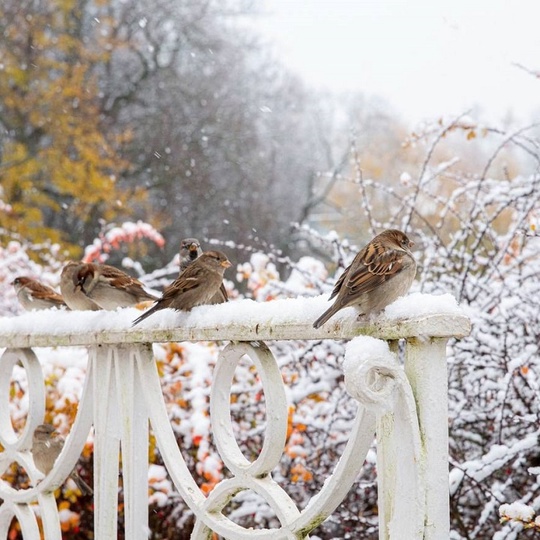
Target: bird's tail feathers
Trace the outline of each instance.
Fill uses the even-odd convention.
[[[333,308],[330,308],[322,314],[313,324],[313,328],[317,329],[321,326],[326,322],[334,315],[335,311]]]
[[[80,476],[76,471],[72,471],[71,477],[83,495],[93,495],[93,490]]]
[[[132,322],[132,327],[138,324],[156,311],[157,307],[157,303],[156,305],[145,312],[140,316]]]

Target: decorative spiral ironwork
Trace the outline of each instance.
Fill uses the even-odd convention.
[[[389,413],[402,430],[414,460],[419,448],[418,422],[415,416],[414,401],[405,375],[392,356],[367,354],[365,358],[345,363],[346,388],[360,404],[347,445],[333,472],[316,495],[301,512],[285,490],[272,479],[271,473],[282,457],[286,442],[288,409],[283,381],[275,357],[264,342],[232,342],[221,352],[215,369],[210,399],[210,412],[214,439],[221,458],[233,476],[218,483],[208,496],[201,491],[188,468],[169,420],[155,361],[149,344],[95,346],[90,348],[87,375],[76,419],[63,450],[50,474],[44,480],[34,466],[29,449],[34,428],[44,420],[45,392],[41,367],[32,350],[7,350],[0,360],[0,442],[5,450],[0,455],[2,473],[14,460],[26,469],[34,487],[18,491],[0,482],[0,497],[5,501],[0,508],[0,538],[5,538],[12,518],[18,518],[25,538],[36,538],[37,522],[29,503],[39,501],[47,540],[61,538],[58,515],[52,491],[65,480],[75,465],[90,430],[94,424],[95,534],[99,540],[116,537],[116,522],[118,455],[121,446],[124,485],[126,538],[145,539],[147,505],[148,423],[149,419],[163,461],[179,493],[196,517],[193,540],[208,538],[211,531],[234,540],[252,539],[293,540],[308,538],[308,534],[336,509],[355,481],[374,438],[376,422]],[[266,423],[262,448],[257,458],[251,461],[243,454],[234,433],[231,415],[231,393],[235,371],[241,359],[247,356],[254,363],[265,395]],[[223,513],[234,494],[244,490],[251,490],[263,498],[273,510],[280,524],[277,528],[249,529],[236,524]],[[9,385],[13,368],[20,361],[27,373],[31,407],[22,435],[14,433],[9,414]]]

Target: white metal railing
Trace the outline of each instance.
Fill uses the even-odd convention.
[[[192,539],[208,538],[211,530],[228,539],[303,539],[336,509],[353,485],[376,433],[377,438],[380,538],[448,540],[449,532],[446,345],[448,338],[469,333],[469,320],[458,313],[434,314],[397,321],[381,318],[364,327],[349,313],[315,331],[310,322],[282,321],[267,317],[263,306],[250,306],[249,320],[220,322],[220,306],[211,306],[215,319],[182,318],[181,328],[130,328],[117,322],[134,318],[117,313],[77,313],[78,319],[87,317],[91,330],[80,333],[80,321],[70,327],[69,313],[54,313],[63,320],[59,330],[50,330],[20,317],[0,326],[0,347],[7,348],[0,360],[0,442],[5,450],[0,455],[0,473],[16,461],[28,472],[33,487],[16,491],[3,480],[0,484],[0,539],[6,538],[13,516],[19,520],[24,538],[39,539],[38,523],[31,505],[39,504],[46,540],[61,540],[59,515],[53,491],[64,482],[78,460],[90,430],[94,426],[94,534],[98,540],[117,538],[119,452],[121,446],[125,515],[125,537],[131,540],[148,538],[148,441],[150,424],[166,468],[178,492],[197,517]],[[347,444],[330,478],[302,511],[270,475],[284,452],[287,428],[287,402],[282,378],[274,357],[264,341],[291,340],[352,339],[347,348],[344,370],[347,392],[361,404]],[[213,435],[220,455],[232,476],[220,482],[207,496],[201,491],[189,471],[169,421],[152,350],[152,342],[203,340],[231,341],[222,350],[213,377],[210,406]],[[50,474],[41,481],[29,451],[33,429],[43,421],[45,410],[45,388],[41,366],[31,347],[88,345],[89,357],[86,380],[76,418],[64,448]],[[261,377],[266,400],[266,431],[262,450],[255,461],[247,461],[234,437],[230,411],[231,386],[237,363],[245,354],[253,361]],[[222,511],[236,492],[250,488],[267,500],[282,525],[276,529],[245,529],[228,519]],[[23,433],[15,434],[10,420],[9,389],[12,370],[19,361],[27,372],[31,408]],[[399,365],[393,352],[399,339],[405,339],[405,366]]]

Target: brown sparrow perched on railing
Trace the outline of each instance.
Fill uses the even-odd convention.
[[[392,229],[384,231],[373,239],[357,254],[352,262],[345,270],[338,280],[329,299],[336,298],[332,306],[326,311],[314,322],[313,327],[318,328],[340,310],[346,307],[353,306],[359,310],[359,316],[368,315],[379,312],[409,290],[416,274],[416,263],[410,249],[415,244],[401,231]]]
[[[198,240],[194,238],[186,238],[181,241],[180,246],[179,254],[180,262],[180,273],[184,271],[187,267],[201,255],[202,255],[203,251]]]
[[[213,297],[219,290],[222,283],[224,272],[231,264],[224,253],[217,251],[209,251],[204,253],[188,266],[173,283],[166,287],[161,297],[154,306],[134,321],[134,326],[158,310],[168,308],[185,311],[190,311],[193,307],[206,304],[210,304]]]
[[[16,292],[18,300],[25,310],[37,310],[48,309],[52,307],[67,307],[61,295],[59,294],[50,287],[28,277],[20,276],[15,279],[12,283]]]
[[[64,267],[61,274],[60,283],[60,289],[65,302],[71,310],[101,310],[100,306],[89,298],[85,294],[78,285],[78,271],[83,267],[84,263],[75,261],[69,261]]]
[[[119,307],[130,307],[146,301],[156,301],[157,297],[145,291],[141,282],[122,271],[109,265],[89,263],[85,263],[78,268],[74,275],[75,288],[80,290],[88,298],[101,308],[107,310],[113,310]]]
[[[181,241],[179,254],[180,258],[180,274],[201,255],[203,254],[203,251],[198,240],[194,238],[187,238]],[[228,295],[223,281],[218,291],[208,303],[211,304],[220,304],[228,301]]]

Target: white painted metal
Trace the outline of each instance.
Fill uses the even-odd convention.
[[[173,342],[188,341],[244,341],[344,339],[350,339],[362,335],[368,335],[387,340],[406,339],[416,337],[462,337],[470,333],[470,323],[467,317],[454,314],[433,314],[398,320],[378,319],[364,323],[359,323],[355,316],[336,322],[330,321],[317,330],[313,328],[311,322],[299,323],[291,323],[277,325],[270,319],[257,318],[252,320],[249,325],[236,323],[189,326],[185,325],[169,328],[142,329],[137,327],[120,330],[104,330],[83,332],[77,327],[70,329],[64,326],[52,335],[48,333],[17,331],[15,323],[13,330],[7,331],[0,330],[0,347],[18,348],[60,346],[84,346],[112,344]]]
[[[150,424],[163,461],[177,490],[197,518],[193,540],[207,539],[212,531],[231,539],[301,540],[335,510],[355,482],[377,429],[381,527],[380,539],[447,539],[449,534],[448,497],[448,451],[445,346],[448,336],[467,334],[469,321],[464,317],[435,315],[397,323],[375,322],[368,327],[352,323],[315,332],[309,324],[274,328],[270,321],[250,328],[232,324],[219,328],[190,328],[102,333],[95,333],[65,332],[60,335],[0,335],[0,347],[90,344],[87,376],[76,420],[65,446],[51,473],[40,482],[29,452],[33,428],[44,420],[44,380],[38,360],[30,349],[8,349],[0,360],[0,442],[5,450],[0,455],[1,471],[16,460],[28,471],[34,487],[19,492],[0,481],[0,540],[6,538],[10,521],[15,515],[21,524],[25,538],[40,538],[30,503],[38,502],[45,526],[45,540],[61,538],[58,515],[52,491],[64,481],[76,463],[92,425],[94,432],[95,539],[106,540],[117,537],[119,451],[122,455],[126,537],[135,540],[148,538],[148,436]],[[268,339],[352,338],[364,334],[385,339],[407,338],[405,372],[392,354],[374,357],[368,353],[355,366],[345,369],[348,390],[359,403],[358,413],[342,456],[318,495],[300,512],[284,487],[272,480],[271,472],[283,455],[287,426],[287,402],[282,380],[275,358],[258,336]],[[215,370],[211,394],[211,419],[217,448],[232,477],[220,482],[206,498],[189,472],[169,421],[150,344],[155,341],[224,339],[236,337],[222,352]],[[230,412],[231,385],[236,367],[242,356],[251,359],[260,375],[266,400],[267,421],[263,448],[258,458],[251,462],[243,455],[233,433]],[[238,490],[254,490],[271,505],[281,525],[276,529],[246,529],[230,521],[222,511]],[[20,360],[27,372],[31,397],[30,413],[25,430],[19,436],[13,431],[9,415],[9,381],[14,365]]]
[[[287,422],[287,403],[281,375],[271,352],[263,342],[229,344],[223,351],[215,370],[210,405],[213,432],[218,450],[224,463],[235,476],[248,475],[253,478],[270,473],[278,464],[286,444]],[[254,363],[261,377],[266,399],[267,424],[263,447],[258,458],[253,462],[249,462],[242,453],[235,439],[230,412],[230,397],[234,374],[238,363],[244,355],[248,356]]]
[[[99,347],[89,349],[88,378],[92,377],[93,396],[94,444],[93,455],[94,463],[95,531],[96,539],[117,538],[117,503],[119,464],[120,434],[120,412],[117,396],[117,382],[114,375],[115,352],[113,347]]]
[[[422,466],[425,470],[425,491],[426,503],[424,536],[425,540],[447,540],[450,536],[449,510],[448,443],[448,385],[446,359],[446,339],[409,339],[406,348],[405,372],[410,382],[415,398],[422,445]]]
[[[375,406],[382,406],[377,422],[377,451],[379,529],[379,540],[424,540],[424,524],[426,499],[424,458],[414,396],[410,385],[402,368],[398,365],[395,354],[388,349],[386,358],[366,359],[364,366],[366,373],[366,380],[378,381],[380,399]],[[384,408],[390,401],[389,391],[393,391],[390,411]],[[370,376],[369,371],[377,373]]]

